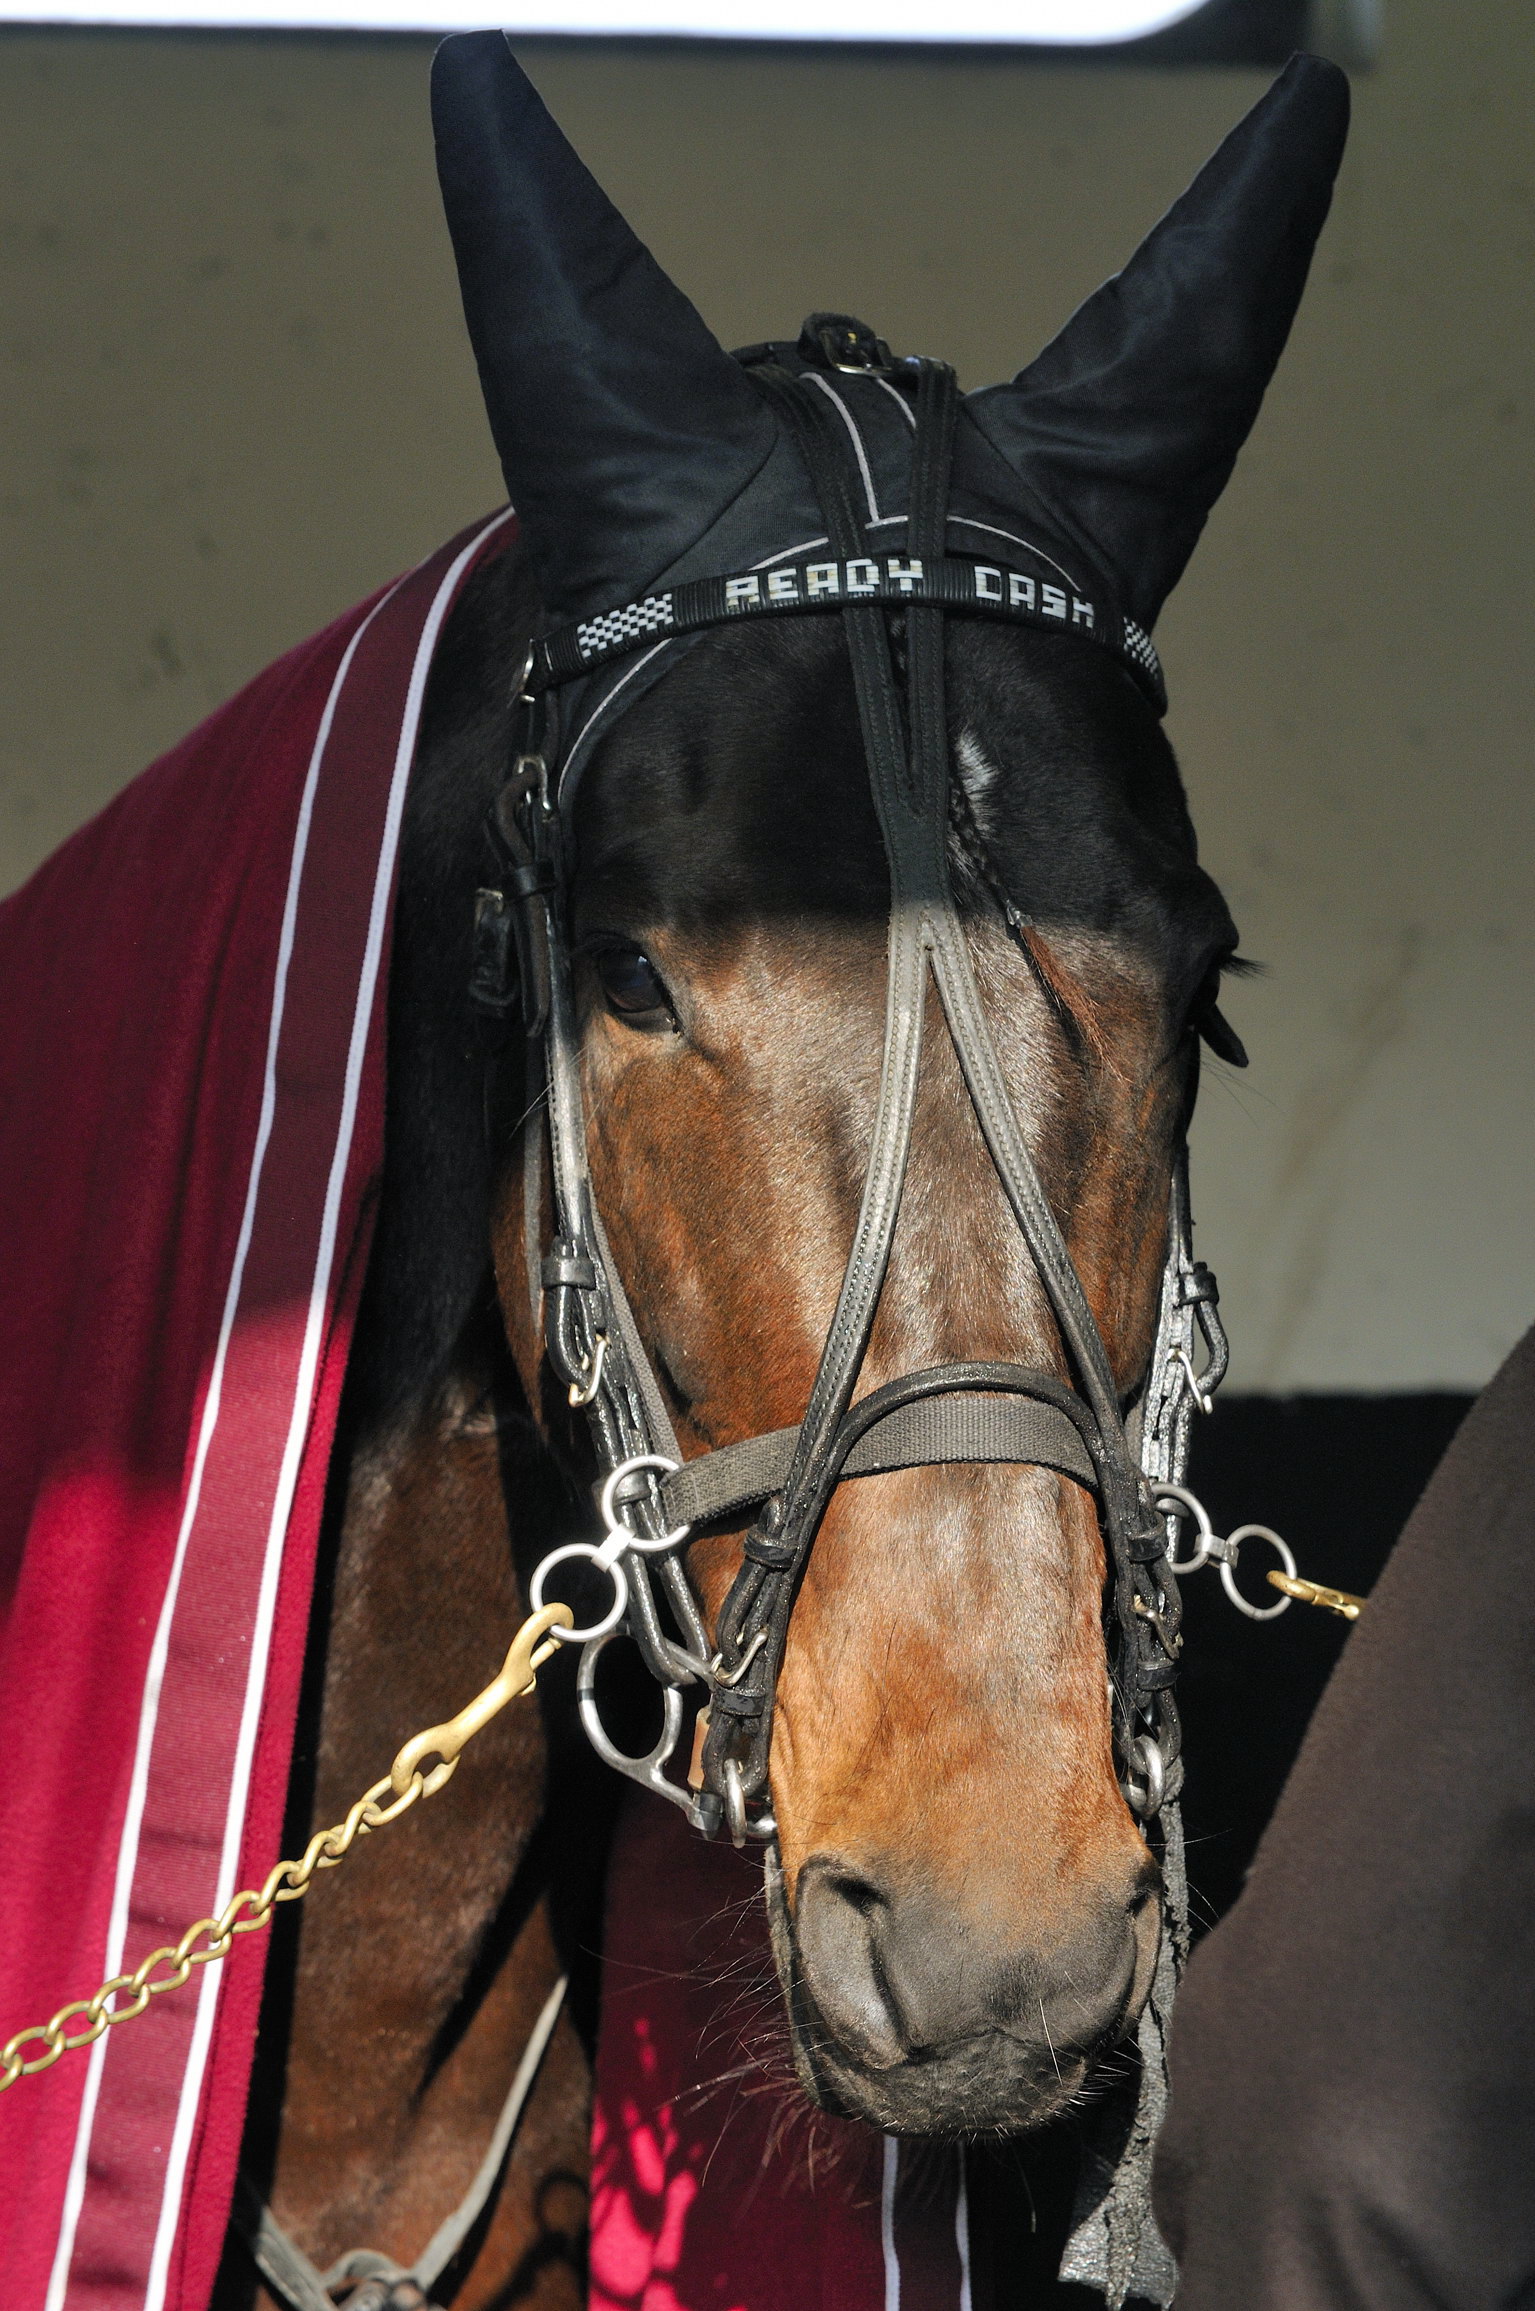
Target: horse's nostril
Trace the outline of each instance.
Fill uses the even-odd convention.
[[[889,2070],[907,2055],[905,2036],[886,1981],[879,1950],[879,1934],[888,1900],[869,1879],[814,1859],[801,1871],[795,1907],[796,1943],[810,1997],[819,2016],[847,2053],[872,2070]]]
[[[864,1918],[884,1905],[886,1897],[874,1886],[864,1879],[854,1876],[835,1875],[830,1881],[838,1894]]]

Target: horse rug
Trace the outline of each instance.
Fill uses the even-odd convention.
[[[517,534],[507,511],[479,525],[264,672],[73,837],[0,911],[0,1339],[0,1676],[6,1696],[7,1769],[0,1786],[0,2040],[45,2020],[262,1881],[278,1858],[326,1478],[380,1177],[391,907],[404,798],[436,641],[467,576]],[[898,2147],[870,2133],[827,2166],[777,2143],[774,2110],[741,2096],[697,2100],[695,2077],[716,2060],[709,1977],[670,1962],[741,1889],[734,1861],[637,1824],[617,1864],[608,1943],[615,1974],[595,2119],[594,2299],[608,2311],[776,2311],[782,2303],[968,2311],[970,2281],[962,2170],[903,2180]],[[205,2311],[225,2236],[253,2056],[266,1938],[255,1934],[129,2021],[0,2095],[0,2290],[8,2311]],[[662,1837],[672,1898],[657,1912],[646,1837]]]

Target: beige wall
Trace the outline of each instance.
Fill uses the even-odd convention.
[[[1172,721],[1210,860],[1268,977],[1235,990],[1230,1007],[1255,1055],[1247,1077],[1212,1071],[1196,1130],[1201,1246],[1223,1273],[1242,1387],[1399,1387],[1480,1382],[1535,1311],[1530,715],[1531,286],[1535,263],[1535,14],[1524,0],[1390,0],[1381,65],[1356,86],[1356,133],[1305,311],[1254,443],[1160,632],[1173,689]],[[424,42],[0,34],[0,888],[15,881],[144,762],[277,653],[490,503],[497,493],[431,180]],[[944,352],[976,384],[1014,369],[1129,248],[1262,83],[1245,73],[529,48],[526,60],[572,137],[727,343],[792,330],[809,307],[850,305],[904,349]]]

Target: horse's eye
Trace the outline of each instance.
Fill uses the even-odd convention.
[[[1217,1057],[1238,1068],[1248,1066],[1248,1056],[1240,1038],[1220,1010],[1217,1001],[1223,971],[1232,967],[1232,958],[1223,957],[1211,965],[1194,999],[1189,1016],[1189,1025]]]
[[[621,1016],[632,1019],[660,1014],[671,1015],[671,1004],[664,984],[649,958],[639,949],[613,946],[600,949],[595,956],[595,968],[608,1005]]]

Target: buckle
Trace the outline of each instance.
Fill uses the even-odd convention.
[[[843,374],[892,375],[898,366],[887,343],[855,317],[843,314],[814,313],[804,323],[797,348],[805,361]]]

